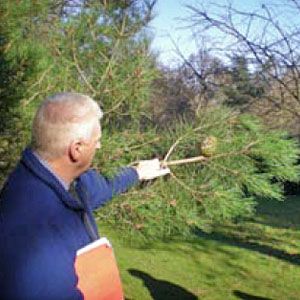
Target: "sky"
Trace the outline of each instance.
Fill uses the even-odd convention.
[[[181,19],[188,19],[190,14],[189,10],[184,5],[197,5],[197,3],[208,3],[210,0],[158,0],[155,11],[156,16],[150,25],[150,27],[154,34],[154,38],[152,48],[155,52],[159,52],[159,61],[166,65],[174,64],[180,59],[175,49],[172,39],[179,47],[181,52],[187,57],[191,54],[196,52],[196,46],[190,29],[184,28],[188,24]],[[232,0],[231,3],[237,8],[245,10],[254,10],[261,7],[262,3],[270,4],[280,0]],[[214,0],[215,3],[222,5],[228,4],[228,1],[224,0]]]
[[[152,49],[160,53],[159,57],[160,61],[166,64],[170,63],[174,60],[179,59],[174,51],[174,46],[172,40],[181,46],[181,50],[186,54],[193,52],[195,49],[194,43],[189,42],[191,34],[189,30],[181,28],[185,26],[184,22],[180,19],[188,16],[188,10],[183,6],[183,2],[189,3],[193,1],[165,0],[158,0],[155,11],[156,15],[154,19],[151,24],[151,28],[154,33],[154,38],[152,46]]]

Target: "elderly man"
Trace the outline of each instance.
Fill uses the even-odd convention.
[[[1,192],[0,207],[0,299],[44,300],[83,299],[83,295],[77,286],[77,277],[74,266],[76,251],[98,238],[97,228],[92,212],[114,196],[125,191],[140,180],[150,179],[167,174],[170,170],[160,168],[158,160],[143,161],[135,168],[125,168],[111,180],[105,178],[90,168],[96,149],[100,148],[101,128],[98,120],[102,117],[102,112],[96,102],[87,96],[75,93],[62,93],[50,97],[44,101],[38,110],[33,122],[31,147],[24,151],[20,161],[8,179]]]

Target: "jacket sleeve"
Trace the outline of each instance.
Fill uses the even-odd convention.
[[[78,280],[75,271],[74,264],[76,252],[73,255],[63,246],[57,232],[49,232],[45,225],[42,225],[38,228],[22,225],[22,227],[15,228],[14,232],[10,232],[3,241],[0,252],[1,257],[0,262],[0,299],[28,300],[51,300],[55,299],[66,300],[82,300],[83,296],[77,287]]]
[[[113,196],[124,192],[134,185],[139,181],[137,171],[133,168],[128,167],[122,169],[116,176],[111,179],[107,179],[96,171],[92,169],[86,172],[79,177],[79,184],[81,188],[85,189],[89,199],[89,204],[93,210],[96,209],[112,198]]]

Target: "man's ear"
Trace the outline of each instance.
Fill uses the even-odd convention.
[[[69,147],[69,152],[68,150],[69,157],[72,162],[77,162],[80,158],[83,152],[83,146],[84,146],[82,141],[78,140],[73,140],[75,141],[72,141]]]

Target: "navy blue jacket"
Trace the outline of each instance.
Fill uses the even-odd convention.
[[[92,211],[102,205],[114,195],[123,192],[138,181],[137,172],[132,168],[126,168],[110,181],[106,179],[94,170],[87,171],[76,180],[75,197],[65,189],[55,176],[44,167],[30,150],[26,149],[23,153],[22,158],[2,189],[0,199],[0,300],[70,300],[83,299],[81,292],[76,288],[78,279],[74,269],[74,263],[76,255],[76,251],[97,238],[97,230]]]

